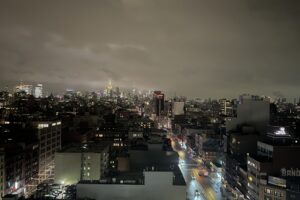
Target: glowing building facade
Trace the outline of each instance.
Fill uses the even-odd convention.
[[[109,80],[108,84],[105,89],[104,91],[104,95],[107,97],[112,97],[113,93],[113,89],[112,82],[113,81]]]
[[[28,85],[21,83],[19,83],[21,84],[15,87],[15,92],[24,92],[28,95],[32,95],[33,93],[33,87],[32,85]]]
[[[53,122],[40,122],[36,124],[37,126],[37,135],[39,139],[39,174],[38,172],[39,177],[39,181],[40,183],[48,180],[54,179],[54,160],[55,152],[61,149],[61,123],[60,121],[57,121]]]
[[[35,98],[41,98],[43,95],[43,85],[41,84],[37,84],[36,88],[35,86],[34,94]]]

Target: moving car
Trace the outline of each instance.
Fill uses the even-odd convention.
[[[204,177],[208,176],[208,172],[209,171],[205,170],[201,169],[203,170],[199,170],[198,175],[201,176],[206,176]]]
[[[197,190],[195,190],[195,195],[196,197],[200,196],[200,192]]]

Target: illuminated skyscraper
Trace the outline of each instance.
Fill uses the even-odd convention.
[[[113,81],[109,80],[108,84],[105,89],[104,92],[105,96],[110,97],[112,97],[112,88],[113,90],[112,82]]]
[[[35,98],[41,98],[43,94],[43,85],[41,84],[37,84],[36,88],[35,86],[34,94]]]
[[[41,183],[43,182],[54,178],[54,158],[55,152],[61,149],[61,122],[59,121],[50,121],[44,122],[46,121],[42,122],[36,122],[34,123],[36,127],[36,135],[38,136],[39,140],[39,169],[38,173],[39,177],[39,182]]]

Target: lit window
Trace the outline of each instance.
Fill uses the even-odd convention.
[[[271,194],[272,190],[267,188],[266,191],[267,194]]]
[[[49,127],[49,125],[47,124],[38,124],[38,129],[41,129]]]
[[[251,181],[252,183],[253,179],[251,176],[250,176],[248,177],[249,181]]]

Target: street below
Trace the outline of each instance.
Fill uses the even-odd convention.
[[[191,154],[187,151],[185,146],[180,144],[179,140],[174,136],[171,137],[172,143],[171,141],[173,150],[177,152],[179,156],[179,166],[186,182],[187,186],[187,199],[192,200],[216,200],[223,199],[220,189],[221,185],[221,174],[214,172],[209,172],[208,176],[203,175],[199,175],[199,169],[203,168],[203,162],[198,158],[193,158]]]

